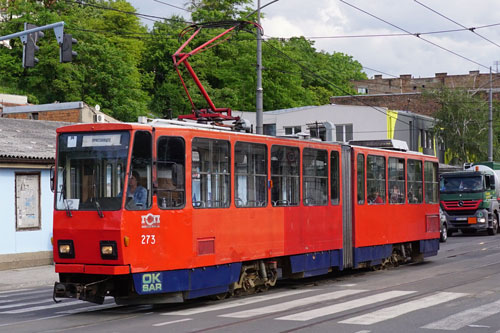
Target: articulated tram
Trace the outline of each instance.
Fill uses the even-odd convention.
[[[57,153],[54,180],[55,204],[53,237],[55,268],[60,277],[54,288],[54,298],[69,297],[102,304],[105,296],[113,296],[117,304],[145,304],[177,302],[209,295],[222,295],[266,289],[284,278],[298,278],[325,274],[331,271],[419,260],[438,253],[440,233],[438,199],[438,160],[434,157],[415,153],[337,143],[274,137],[231,131],[226,128],[183,121],[151,120],[142,123],[80,124],[59,128],[57,132]]]

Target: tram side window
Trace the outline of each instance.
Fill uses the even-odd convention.
[[[185,202],[185,143],[183,138],[177,137],[162,136],[158,139],[157,146],[157,180],[158,182],[157,197],[158,206],[162,209],[180,208],[184,206]]]
[[[334,205],[338,205],[339,203],[340,193],[339,188],[340,184],[339,169],[339,152],[335,151],[331,152],[330,164],[330,168],[331,176],[330,180],[331,190],[331,204]]]
[[[424,170],[425,192],[425,203],[438,203],[439,186],[438,175],[438,164],[433,162],[426,161],[424,164]]]
[[[235,145],[234,164],[235,176],[235,203],[236,207],[263,207],[267,205],[267,146],[263,144],[250,143],[244,142],[237,142]]]
[[[398,158],[390,157],[388,161],[388,171],[389,199],[390,204],[400,204],[405,203],[405,160],[402,158]]]
[[[230,145],[228,141],[203,138],[194,138],[192,144],[192,199],[193,207],[198,208],[222,208],[229,207],[230,203]]]
[[[297,206],[299,202],[300,184],[300,155],[299,148],[286,146],[272,146],[271,151],[271,179],[272,183],[271,196],[272,206]]]
[[[385,157],[379,156],[367,155],[367,187],[369,190],[368,204],[381,204],[385,203],[386,193],[386,184],[385,161]]]
[[[127,210],[144,210],[151,207],[152,179],[152,138],[151,133],[144,131],[138,131],[135,134],[131,160],[127,191],[126,206]]]
[[[408,203],[413,204],[422,203],[423,197],[422,167],[422,161],[407,159],[407,191]]]
[[[306,206],[320,206],[327,205],[328,201],[328,158],[327,151],[315,149],[305,148],[303,151],[303,204]]]
[[[358,154],[357,157],[357,196],[358,204],[364,204],[365,202],[365,158],[363,154]]]

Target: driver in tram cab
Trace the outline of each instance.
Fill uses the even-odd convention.
[[[140,176],[138,172],[134,170],[131,175],[129,180],[127,194],[127,198],[132,198],[135,204],[135,205],[143,207],[146,206],[147,196],[147,191],[143,186],[139,185],[140,181]]]

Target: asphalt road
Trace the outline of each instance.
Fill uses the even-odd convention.
[[[65,300],[57,304],[53,302],[50,287],[0,292],[0,332],[239,332],[333,332],[337,333],[406,332],[449,332],[500,333],[500,236],[475,235],[471,236],[458,235],[448,239],[447,243],[442,244],[438,256],[425,259],[423,263],[405,265],[381,271],[358,271],[354,273],[333,274],[325,277],[296,281],[284,281],[278,286],[266,292],[250,296],[233,298],[220,301],[198,300],[184,304],[157,306],[116,306],[111,298],[101,306],[74,300]]]

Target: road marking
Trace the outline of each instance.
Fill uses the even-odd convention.
[[[357,290],[352,289],[348,290],[342,290],[324,294],[309,297],[291,301],[268,306],[261,307],[254,309],[241,311],[228,314],[220,315],[220,317],[241,318],[247,318],[255,316],[278,312],[284,311],[298,307],[330,300],[332,300],[359,293],[367,291],[365,290]]]
[[[0,295],[1,294],[13,293],[23,291],[34,290],[32,289],[18,289],[14,290],[10,290],[4,291],[0,291]]]
[[[160,323],[154,324],[151,326],[158,327],[163,326],[171,324],[175,324],[176,323],[188,321],[193,320],[189,318],[184,318],[186,319],[183,319],[172,321]]]
[[[207,312],[236,307],[260,302],[299,294],[314,291],[311,289],[305,289],[303,290],[293,290],[274,294],[267,296],[255,296],[250,298],[246,298],[213,305],[205,306],[200,305],[196,308],[173,311],[162,313],[160,315],[190,315]]]
[[[5,309],[18,307],[30,305],[40,304],[53,302],[53,300],[49,299],[43,299],[45,300],[41,300],[30,302],[18,303],[14,303],[0,306],[0,309]],[[14,300],[10,301],[7,302],[14,302]],[[3,301],[2,303],[4,303]]]
[[[73,314],[89,312],[97,311],[99,310],[113,308],[121,306],[114,303],[109,303],[111,304],[105,304],[92,306],[87,308],[83,308],[56,312],[58,314]]]
[[[40,290],[36,291],[22,292],[14,291],[8,293],[10,294],[4,294],[0,296],[0,298],[9,298],[17,296],[22,296],[25,298],[30,296],[33,295],[45,293],[52,298],[52,291],[44,290]]]
[[[439,292],[439,293],[400,304],[384,308],[380,310],[347,319],[339,322],[339,323],[346,324],[369,325],[390,319],[415,311],[433,306],[453,300],[468,295],[468,294],[463,293]]]
[[[354,300],[336,304],[312,310],[277,318],[277,320],[282,320],[305,321],[317,318],[360,307],[388,300],[394,298],[411,294],[417,291],[399,291],[395,290],[374,295]]]
[[[52,316],[39,318],[29,320],[13,322],[10,323],[0,324],[0,327],[4,327],[8,326],[19,325],[27,323],[29,323],[44,320],[57,318],[62,317],[67,315],[54,315],[56,316]]]
[[[452,330],[457,330],[485,318],[500,312],[500,300],[495,302],[488,304],[483,305],[475,308],[466,310],[447,317],[441,320],[422,326],[422,328],[429,329]]]
[[[52,308],[56,308],[66,306],[78,304],[81,305],[85,304],[84,302],[77,300],[74,301],[66,302],[52,304],[52,305],[41,306],[31,307],[14,310],[0,312],[2,314],[16,314],[43,310]]]

